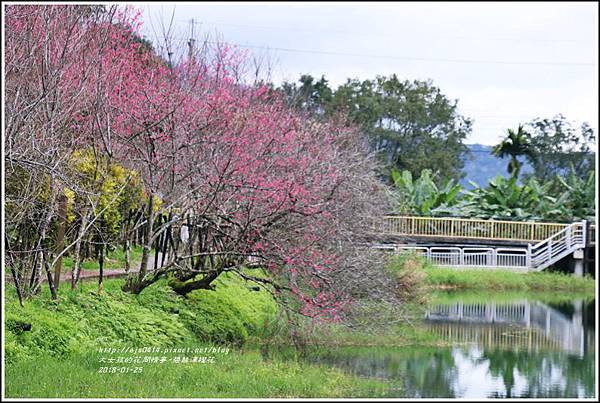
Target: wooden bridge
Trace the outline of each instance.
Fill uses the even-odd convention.
[[[595,225],[588,225],[586,221],[571,223],[526,222],[438,217],[386,216],[383,221],[383,225],[375,231],[380,239],[387,241],[373,246],[375,248],[399,251],[412,251],[439,265],[454,267],[498,267],[529,271],[540,271],[571,254],[578,259],[582,259],[585,248],[593,246],[595,242]],[[584,270],[576,263],[575,273]]]

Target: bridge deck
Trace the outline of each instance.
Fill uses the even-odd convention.
[[[475,241],[503,244],[509,243],[518,244],[536,243],[544,240],[556,234],[566,228],[570,224],[562,223],[532,222],[524,222],[493,220],[468,219],[445,217],[390,216],[385,216],[382,230],[379,234],[385,237],[402,237],[409,240],[427,241],[427,240],[440,242],[453,243]],[[588,225],[587,244],[591,247],[595,242],[595,225]]]

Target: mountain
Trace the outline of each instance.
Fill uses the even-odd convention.
[[[464,189],[472,189],[473,187],[468,181],[472,181],[476,183],[480,186],[485,186],[489,180],[493,178],[499,174],[505,177],[510,177],[507,171],[507,167],[510,157],[498,158],[491,154],[492,146],[477,144],[469,144],[468,147],[471,155],[464,159],[464,169],[465,176],[460,182]],[[526,161],[524,157],[518,158],[522,163],[521,174],[532,173],[534,168]]]

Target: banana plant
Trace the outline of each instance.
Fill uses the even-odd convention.
[[[569,173],[565,179],[559,175],[556,176],[556,181],[560,184],[559,188],[560,194],[557,200],[557,205],[563,206],[564,211],[569,219],[576,220],[586,219],[595,222],[595,200],[596,196],[595,181],[595,172],[591,171],[586,179],[579,177],[572,166]]]
[[[541,184],[534,178],[529,179],[524,185],[518,185],[516,176],[505,178],[499,175],[488,183],[487,188],[480,187],[475,184],[473,189],[465,194],[463,207],[473,215],[480,218],[527,220],[541,220],[549,214],[560,215],[560,212],[553,212],[556,205],[556,199],[548,195],[549,184]]]
[[[395,187],[394,193],[397,204],[398,213],[425,216],[444,216],[525,221],[545,221],[568,222],[583,219],[595,221],[595,173],[591,172],[586,180],[577,176],[573,168],[567,177],[557,176],[553,182],[541,183],[533,176],[519,186],[515,174],[508,178],[499,175],[493,179],[484,188],[472,182],[473,190],[462,192],[461,186],[450,180],[438,187],[435,183],[430,170],[423,170],[419,178],[414,179],[409,171],[400,171],[393,170],[391,174]]]
[[[423,170],[419,178],[414,181],[411,172],[407,170],[400,172],[395,169],[391,171],[391,175],[395,188],[395,197],[398,204],[397,208],[400,213],[416,214],[426,216],[432,215],[440,208],[447,208],[458,203],[458,197],[462,189],[462,187],[451,179],[444,181],[438,188],[433,179],[431,170]]]

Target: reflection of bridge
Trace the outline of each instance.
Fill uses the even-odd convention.
[[[540,271],[571,254],[581,262],[584,249],[595,244],[595,225],[588,225],[585,221],[568,224],[555,223],[523,222],[431,217],[386,216],[382,226],[376,233],[388,243],[375,245],[375,248],[399,251],[412,251],[421,255],[436,264],[453,267],[500,267],[528,271]],[[576,265],[575,273],[582,272],[582,264]],[[475,242],[480,245],[462,245]]]
[[[588,351],[593,349],[594,337],[584,330],[581,300],[576,302],[573,317],[569,318],[559,311],[538,301],[531,303],[527,301],[519,301],[506,304],[498,304],[494,303],[484,304],[470,304],[458,303],[447,305],[434,305],[426,313],[426,322],[433,332],[447,340],[457,342],[474,342],[490,346],[533,349],[546,348],[570,352],[582,356]]]

